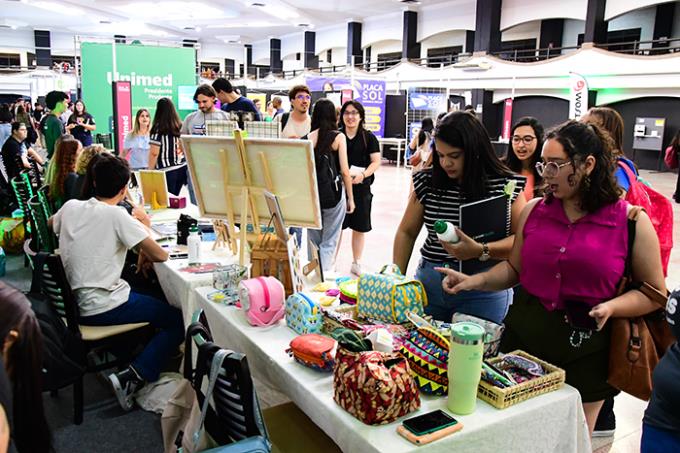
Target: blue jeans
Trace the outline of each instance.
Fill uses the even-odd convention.
[[[463,313],[486,319],[500,324],[506,316],[513,297],[513,290],[511,289],[495,292],[473,291],[462,292],[456,295],[445,293],[442,287],[443,275],[433,269],[437,267],[442,267],[444,263],[434,263],[421,258],[415,277],[423,283],[428,297],[428,304],[425,308],[426,313],[441,321],[450,322],[454,313]]]
[[[341,199],[335,207],[321,210],[322,218],[322,229],[318,230],[314,229],[308,229],[308,239],[319,248],[319,252],[322,268],[324,272],[331,270],[333,265],[337,246],[341,231],[346,211],[346,203],[345,192],[343,190]],[[311,259],[311,250],[308,257]]]
[[[680,451],[680,436],[678,433],[664,430],[653,427],[649,424],[643,423],[642,437],[641,442],[641,453],[659,453],[676,452]]]
[[[99,314],[81,318],[80,322],[84,325],[101,326],[144,322],[148,322],[158,331],[132,363],[136,371],[149,383],[158,380],[161,369],[177,350],[184,338],[184,329],[181,311],[171,306],[165,301],[131,291],[127,302],[109,311]]]

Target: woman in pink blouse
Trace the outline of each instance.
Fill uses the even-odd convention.
[[[631,290],[617,297],[617,286],[623,276],[628,246],[627,214],[630,206],[619,198],[619,191],[614,176],[614,161],[611,151],[611,139],[596,126],[570,121],[549,132],[542,150],[542,161],[536,165],[545,182],[545,197],[531,200],[522,213],[509,260],[499,264],[485,273],[469,276],[447,269],[438,269],[447,276],[443,282],[444,290],[451,293],[473,290],[497,291],[521,283],[526,297],[516,298],[506,320],[506,329],[501,348],[505,351],[520,348],[566,370],[566,381],[580,391],[590,433],[604,400],[619,392],[607,384],[610,325],[606,321],[612,317],[628,317],[646,314],[658,308],[638,290]],[[647,282],[661,290],[665,290],[658,240],[649,218],[643,211],[638,218],[632,254],[632,268],[634,281]],[[586,306],[587,315],[595,320],[596,330],[588,331],[577,330],[565,321],[565,306]]]

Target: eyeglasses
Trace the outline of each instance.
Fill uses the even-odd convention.
[[[572,164],[572,161],[568,161],[560,164],[551,161],[546,163],[542,162],[538,162],[534,165],[540,177],[546,177],[550,178],[555,177],[558,175],[561,168],[570,164]]]
[[[300,101],[307,101],[311,100],[311,96],[309,95],[304,95],[300,94],[302,95],[297,95],[295,98]]]
[[[345,111],[343,114],[343,116],[360,116],[360,113],[357,111]]]
[[[525,136],[518,136],[516,135],[512,137],[512,142],[517,144],[521,141],[528,145],[529,144],[534,140],[537,138],[529,135]]]

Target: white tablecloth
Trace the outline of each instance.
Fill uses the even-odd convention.
[[[400,422],[379,426],[365,425],[338,406],[332,399],[332,374],[316,372],[297,363],[284,352],[296,334],[285,325],[285,321],[268,328],[257,328],[249,325],[240,310],[211,302],[204,297],[212,288],[197,288],[197,305],[205,310],[215,342],[222,347],[245,353],[252,373],[257,378],[287,395],[324,431],[333,439],[344,452],[422,452],[424,448],[415,446],[397,434],[396,429]],[[579,393],[566,384],[562,389],[524,402],[503,410],[498,410],[479,399],[475,413],[465,416],[455,416],[464,426],[463,430],[427,446],[427,452],[468,452],[472,453],[493,452],[590,452],[591,448]],[[446,398],[421,396],[422,407],[408,417],[438,409],[446,409]]]
[[[195,288],[212,285],[212,273],[195,274],[178,270],[188,266],[188,259],[179,259],[153,264],[160,284],[169,303],[183,311],[185,326],[187,326],[196,307],[196,297]],[[238,264],[238,256],[233,255],[228,247],[212,251],[213,242],[202,242],[201,263],[208,263],[215,262],[223,265]],[[176,222],[181,213],[185,213],[195,218],[199,218],[198,206],[188,204],[187,208],[181,210],[167,209],[151,212],[151,223],[161,223]]]
[[[188,266],[188,259],[179,259],[153,264],[160,284],[169,303],[183,311],[185,326],[188,326],[192,315],[197,306],[196,301],[197,296],[193,289],[200,287],[211,286],[213,281],[212,273],[195,274],[182,271],[180,269]],[[201,263],[219,263],[223,265],[238,264],[238,256],[233,255],[229,249],[225,248],[212,251],[213,242],[202,242]]]

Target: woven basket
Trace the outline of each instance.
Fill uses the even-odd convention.
[[[517,385],[505,388],[498,388],[482,380],[479,384],[478,389],[478,397],[500,410],[542,394],[556,390],[562,387],[565,381],[565,371],[535,357],[521,350],[511,351],[511,354],[521,356],[540,364],[546,372],[544,376],[527,381]],[[492,365],[501,361],[500,357],[487,360]]]
[[[323,316],[322,333],[329,334],[337,328],[346,327],[335,320],[327,316]],[[344,304],[339,307],[335,308],[331,308],[327,309],[338,313],[342,313],[349,314],[353,320],[357,320],[357,314],[356,305],[346,305]]]

